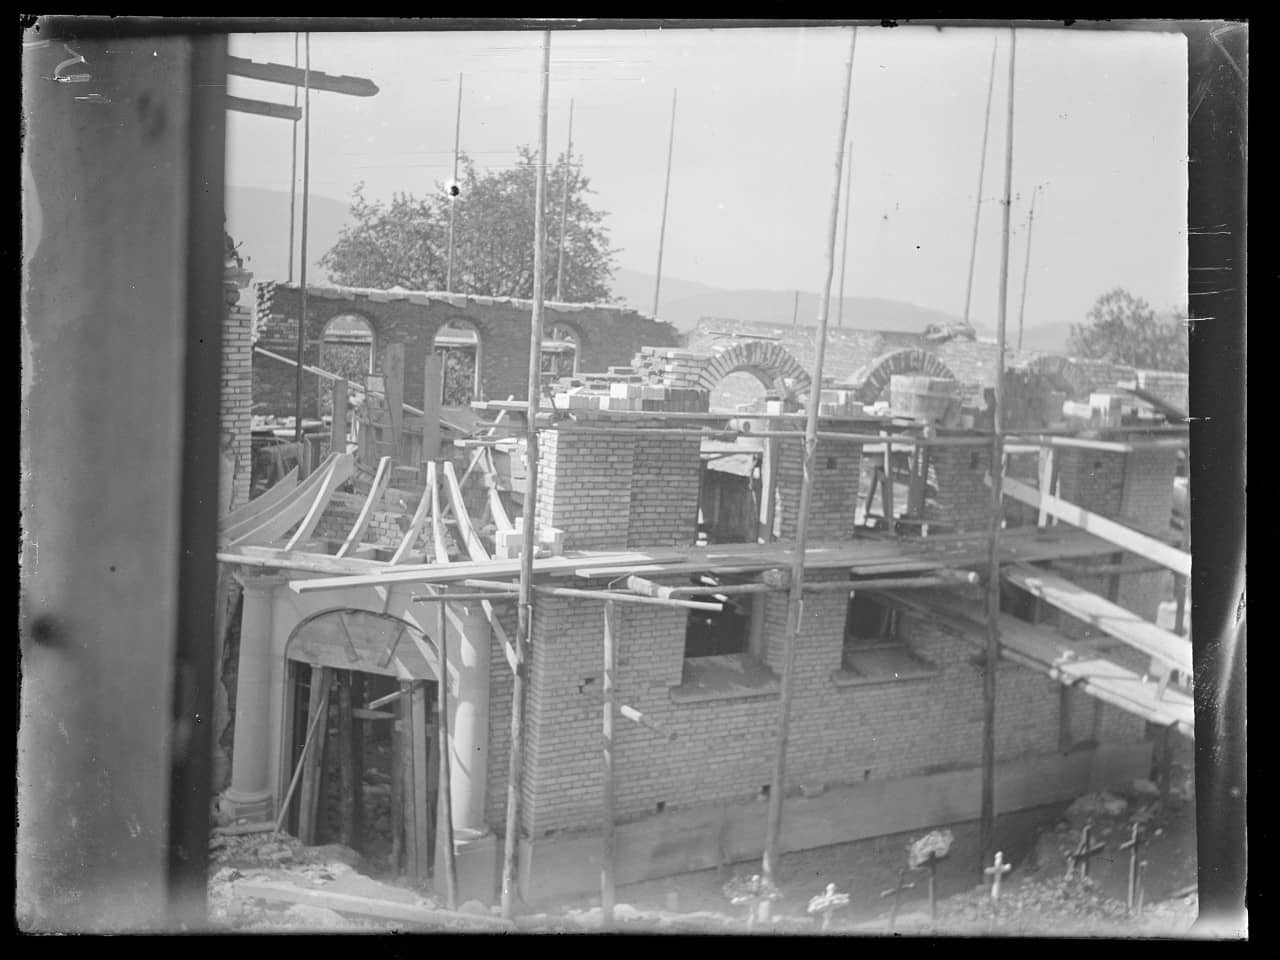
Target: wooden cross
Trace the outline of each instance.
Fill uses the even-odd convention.
[[[1085,825],[1082,829],[1080,842],[1072,852],[1068,854],[1068,868],[1066,876],[1070,879],[1078,866],[1081,879],[1088,878],[1089,861],[1095,855],[1106,849],[1106,843],[1091,844],[1091,825]]]
[[[1145,889],[1143,881],[1148,863],[1146,860],[1140,860],[1137,866],[1138,870],[1136,900],[1135,907],[1135,915],[1140,916],[1143,910]]]
[[[822,913],[821,929],[825,930],[829,929],[831,916],[835,909],[849,905],[849,894],[838,893],[835,884],[829,883],[826,888],[824,894],[812,898],[808,906],[808,913]]]
[[[906,882],[907,868],[899,871],[898,884],[893,888],[881,892],[880,897],[883,898],[892,896],[893,900],[889,918],[889,930],[893,931],[896,920],[896,916],[900,906],[902,893],[915,887],[915,882]]]
[[[931,922],[936,924],[937,917],[936,882],[936,872],[938,864],[948,856],[946,855],[941,856],[932,852],[921,865],[928,871],[927,889]]]
[[[1130,856],[1127,892],[1127,908],[1130,913],[1134,912],[1137,895],[1138,884],[1139,850],[1145,843],[1141,826],[1138,822],[1133,822],[1130,839],[1119,846],[1121,851],[1129,850]]]
[[[1004,863],[1002,851],[997,851],[992,866],[984,869],[984,874],[992,877],[991,899],[996,902],[999,898],[1002,875],[1012,870],[1012,865]]]

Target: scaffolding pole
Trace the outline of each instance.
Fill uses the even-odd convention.
[[[519,826],[519,812],[524,742],[524,706],[527,666],[527,653],[531,637],[533,560],[536,541],[535,520],[538,471],[538,444],[536,419],[540,404],[542,335],[545,268],[544,220],[545,204],[550,51],[551,33],[546,30],[543,35],[541,88],[538,125],[539,151],[535,196],[534,250],[534,272],[529,361],[526,430],[527,473],[519,586],[518,617],[512,699],[511,735],[501,892],[501,914],[507,921],[513,920],[516,889],[515,871]]]
[[[562,179],[561,213],[557,257],[556,289],[555,298],[556,302],[563,302],[563,283],[565,246],[569,192],[569,182],[571,174],[573,115],[574,102],[571,98],[569,107],[568,130],[568,137],[564,173]]]
[[[653,309],[652,313],[655,318],[658,316],[663,257],[673,153],[677,96],[678,91],[673,89],[672,107],[668,155],[658,251],[655,284]]]
[[[456,198],[460,143],[460,132],[463,84],[463,75],[460,71],[458,79],[458,94],[455,125],[455,142],[453,154],[453,172],[450,187],[450,201],[449,214],[446,292],[452,292],[455,243],[455,226]]]
[[[295,410],[295,441],[299,446],[300,477],[305,471],[306,459],[301,446],[303,438],[302,411],[303,372],[305,336],[308,301],[307,276],[309,193],[310,125],[310,37],[308,32],[305,38],[304,97],[304,135],[301,241],[300,264],[300,314],[298,318],[296,353]]]
[[[985,170],[985,162],[987,154],[991,107],[995,72],[997,45],[998,41],[993,38],[993,43],[986,106],[984,117],[984,124],[977,193],[975,201],[975,209],[971,248],[963,318],[966,324],[970,322],[971,296],[976,257]]]
[[[814,371],[811,380],[803,454],[803,472],[799,500],[796,536],[788,602],[783,673],[781,687],[777,739],[762,867],[767,889],[776,887],[782,808],[785,791],[785,766],[791,706],[795,681],[796,648],[803,612],[804,565],[813,482],[814,453],[817,445],[817,427],[831,290],[834,272],[836,236],[839,216],[840,185],[848,124],[852,71],[856,49],[857,30],[855,26],[851,31],[851,41],[839,125],[835,163],[835,177],[827,233],[825,278],[819,312]]]
[[[987,570],[987,627],[983,674],[983,735],[980,825],[981,865],[993,855],[994,832],[996,677],[1000,646],[999,631],[1000,601],[999,540],[1002,516],[1002,493],[1004,481],[1003,442],[1005,348],[1006,344],[1013,145],[1014,104],[1016,53],[1016,32],[1012,27],[1009,63],[1005,169],[995,391],[995,408],[993,412],[991,506],[989,552]]]

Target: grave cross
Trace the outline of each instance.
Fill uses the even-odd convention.
[[[1000,889],[1002,876],[1012,870],[1012,865],[1004,863],[1002,851],[997,851],[992,866],[984,869],[984,874],[992,877],[991,899],[994,901],[999,899]]]
[[[889,930],[893,931],[901,901],[901,895],[907,890],[914,889],[915,883],[906,881],[907,869],[901,869],[899,873],[897,885],[893,888],[881,892],[880,898],[893,897],[889,920]]]
[[[829,929],[831,916],[835,909],[849,904],[849,894],[837,893],[835,884],[829,883],[826,888],[824,894],[812,898],[808,906],[809,914],[818,913],[822,914],[821,929],[825,930]]]
[[[1130,855],[1127,892],[1127,908],[1130,913],[1134,912],[1139,881],[1138,873],[1139,861],[1139,850],[1146,843],[1139,822],[1133,822],[1130,839],[1119,846],[1121,851],[1128,850]]]
[[[939,862],[946,859],[948,855],[940,856],[931,852],[922,865],[928,870],[928,897],[931,922],[936,924],[937,917],[936,882],[936,873]]]
[[[1135,914],[1140,916],[1143,910],[1145,890],[1144,887],[1144,879],[1148,861],[1142,860],[1138,862],[1138,877],[1135,910]]]
[[[1066,876],[1070,879],[1078,866],[1081,879],[1088,878],[1089,862],[1092,857],[1106,849],[1106,843],[1091,844],[1091,825],[1085,825],[1082,829],[1080,842],[1074,850],[1068,854],[1068,868]]]

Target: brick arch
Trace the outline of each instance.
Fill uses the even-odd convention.
[[[916,373],[935,378],[956,380],[954,373],[936,356],[928,351],[917,349],[902,349],[880,356],[850,378],[849,382],[856,385],[856,399],[865,404],[873,403],[881,398],[889,386],[891,377],[896,374]]]
[[[784,396],[806,391],[810,384],[810,377],[795,357],[779,344],[767,341],[749,340],[737,344],[718,353],[699,374],[696,387],[709,392],[730,374],[737,372],[749,372],[757,376],[766,386]]]

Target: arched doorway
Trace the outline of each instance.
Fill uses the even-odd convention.
[[[293,789],[285,822],[303,844],[342,843],[395,873],[406,873],[425,880],[430,876],[434,851],[439,759],[435,706],[439,675],[437,642],[412,622],[359,608],[333,608],[305,618],[292,631],[285,647],[286,675],[284,758]]]
[[[442,357],[442,405],[448,407],[468,406],[473,400],[484,400],[481,375],[483,358],[483,347],[478,328],[464,318],[452,318],[443,326],[438,329],[433,339],[433,351]]]

